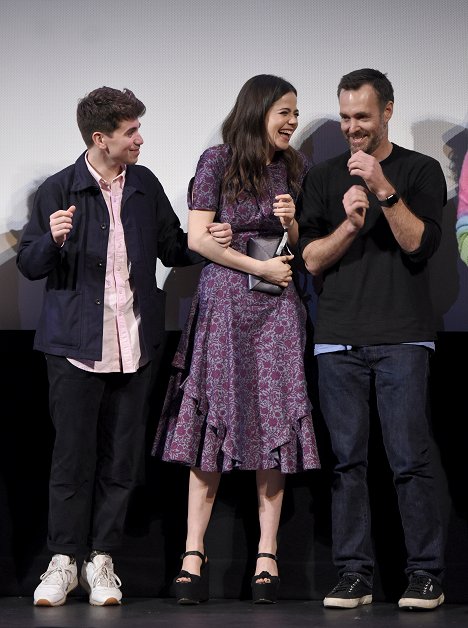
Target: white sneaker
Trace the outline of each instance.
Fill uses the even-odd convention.
[[[34,605],[41,606],[59,606],[64,604],[68,593],[77,587],[78,583],[77,574],[77,567],[75,562],[72,563],[70,557],[66,555],[55,554],[50,562],[46,572],[40,576],[41,583],[37,587],[34,592]]]
[[[120,604],[122,598],[122,594],[120,590],[121,582],[117,575],[115,574],[112,559],[108,554],[97,554],[91,562],[84,561],[81,572],[80,583],[89,594],[89,604],[99,606]]]

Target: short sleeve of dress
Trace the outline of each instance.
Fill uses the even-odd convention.
[[[195,175],[189,184],[188,197],[188,209],[205,210],[217,212],[219,205],[222,181],[230,156],[230,151],[228,145],[219,145],[207,149],[201,156],[198,162]]]

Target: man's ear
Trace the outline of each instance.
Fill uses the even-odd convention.
[[[384,117],[385,123],[389,123],[388,122],[391,118],[393,114],[393,103],[392,101],[388,101],[384,109]]]
[[[106,149],[107,147],[106,136],[101,132],[98,131],[94,132],[92,136],[93,144],[99,148],[102,149]]]

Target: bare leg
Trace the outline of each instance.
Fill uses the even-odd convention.
[[[210,472],[204,472],[197,468],[192,468],[190,472],[188,506],[186,551],[198,550],[204,555],[204,537],[210,518],[220,479],[220,473]],[[200,571],[202,564],[200,558],[196,556],[190,555],[183,560],[182,569],[187,571],[195,575],[200,575]],[[190,581],[190,578],[181,578],[177,581]]]
[[[264,552],[276,555],[277,547],[277,535],[283,499],[285,479],[284,475],[280,471],[269,469],[271,470],[258,470],[256,474],[259,511],[260,535],[258,553]],[[273,576],[278,576],[277,562],[269,558],[257,558],[255,574],[259,574],[263,571],[267,571]],[[264,582],[269,580],[258,579],[258,582]]]

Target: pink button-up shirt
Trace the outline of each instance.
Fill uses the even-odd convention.
[[[119,175],[109,182],[105,181],[89,162],[86,154],[86,161],[88,169],[99,185],[109,210],[110,222],[105,282],[103,318],[103,349],[101,361],[79,360],[69,359],[72,364],[84,370],[102,373],[111,372],[133,373],[147,361],[142,354],[139,336],[140,316],[136,299],[132,289],[130,278],[130,265],[128,261],[121,215],[121,206],[123,190],[125,182],[125,167]]]

